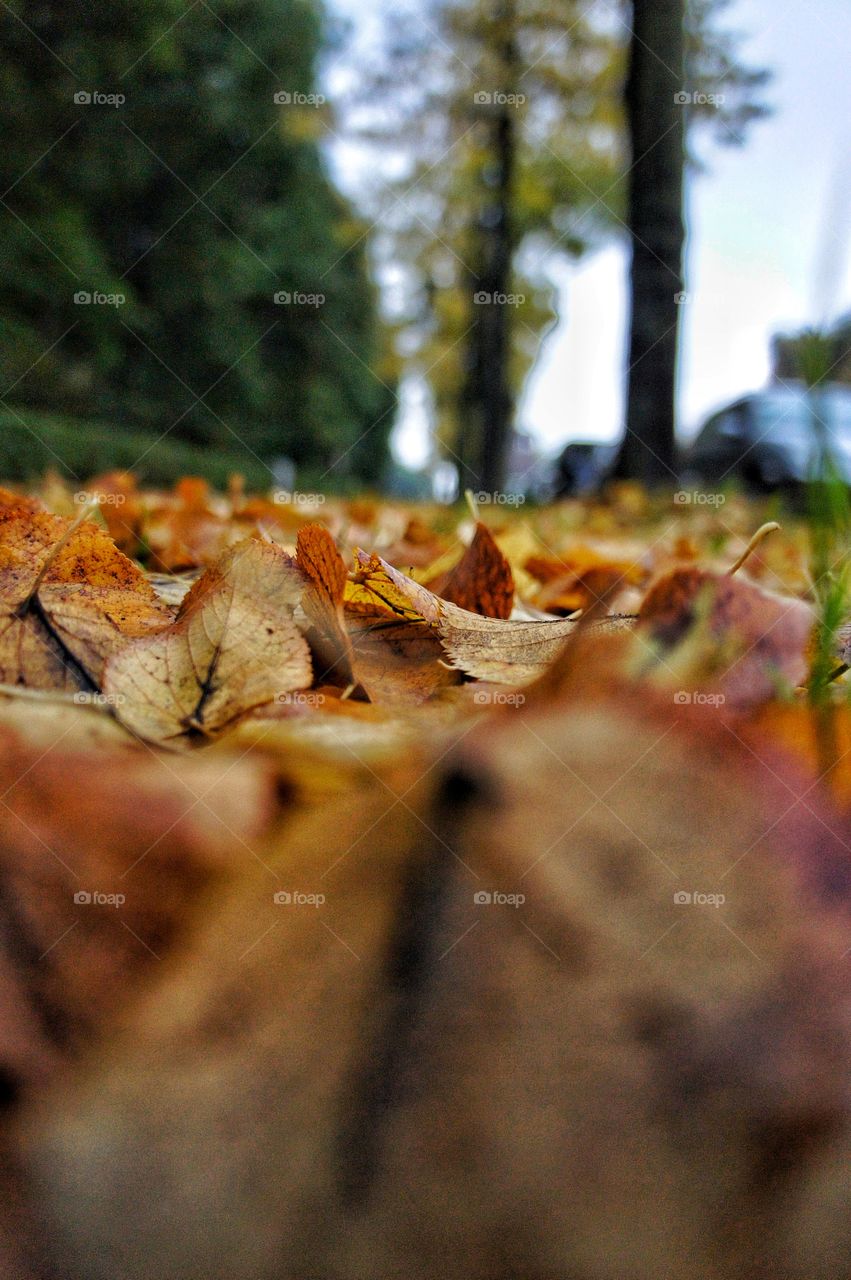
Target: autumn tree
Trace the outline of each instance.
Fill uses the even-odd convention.
[[[580,253],[612,227],[617,196],[608,195],[621,165],[617,95],[621,51],[600,16],[589,17],[581,3],[530,0],[432,0],[423,12],[388,15],[385,42],[350,111],[350,131],[373,150],[362,202],[380,224],[378,256],[392,267],[399,285],[396,318],[405,369],[419,374],[429,385],[440,446],[461,465],[462,484],[489,490],[502,488],[516,399],[555,315],[547,259],[555,252]],[[375,188],[376,166],[397,167],[400,151],[406,158],[405,168]]]

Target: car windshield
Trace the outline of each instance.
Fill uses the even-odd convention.
[[[846,448],[851,448],[851,391],[836,391],[816,392],[812,405],[805,393],[775,393],[755,398],[753,402],[755,433],[759,439],[788,443],[813,441],[812,408],[816,411],[817,417],[827,430],[831,439]]]

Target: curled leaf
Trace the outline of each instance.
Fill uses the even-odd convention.
[[[352,595],[362,609],[365,600],[371,599],[390,616],[409,621],[425,620],[436,629],[448,659],[453,666],[478,679],[507,684],[523,683],[540,676],[577,627],[575,620],[531,621],[485,618],[441,599],[376,556],[368,557],[359,552],[359,569]],[[631,628],[632,619],[612,617],[592,623],[594,631],[609,632]]]
[[[345,628],[342,607],[347,577],[346,567],[330,533],[322,526],[311,524],[300,529],[297,538],[297,562],[306,582],[301,604],[312,626],[309,636],[321,676],[327,678],[332,675],[346,684],[353,682],[351,642]]]

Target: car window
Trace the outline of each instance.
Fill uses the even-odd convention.
[[[851,393],[841,392],[816,392],[811,402],[805,393],[756,397],[753,402],[753,412],[757,434],[765,438],[788,439],[794,437],[811,437],[813,425],[812,411],[814,407],[819,419],[829,431],[840,434],[847,439],[851,436]]]

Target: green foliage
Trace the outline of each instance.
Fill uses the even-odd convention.
[[[42,409],[111,420],[131,430],[155,429],[206,447],[240,453],[246,461],[287,453],[303,466],[334,467],[370,478],[381,471],[394,393],[375,372],[382,337],[360,237],[364,230],[327,177],[319,148],[324,107],[311,101],[323,31],[319,0],[219,0],[215,7],[176,0],[112,0],[108,5],[66,6],[51,0],[36,6],[13,0],[0,11],[4,50],[0,70],[7,120],[0,170],[5,209],[0,238],[7,269],[0,284],[5,382],[13,399]],[[122,305],[74,304],[79,292],[124,295]],[[323,295],[324,302],[276,305],[275,294]],[[79,93],[123,96],[124,102],[74,102]],[[368,448],[355,444],[367,432]]]
[[[825,705],[830,697],[830,686],[837,673],[837,640],[840,627],[847,622],[851,600],[851,572],[849,568],[848,551],[851,544],[851,503],[848,489],[834,459],[823,406],[820,402],[819,387],[824,384],[831,369],[833,348],[830,335],[817,328],[809,328],[799,335],[795,349],[797,372],[806,384],[811,423],[813,455],[807,498],[811,553],[811,574],[818,615],[818,622],[809,691],[811,702]]]
[[[268,469],[243,452],[210,450],[170,438],[162,440],[158,435],[120,428],[104,423],[92,423],[34,411],[26,407],[0,409],[0,476],[5,481],[34,482],[52,468],[70,482],[81,482],[114,468],[134,471],[145,484],[171,486],[181,475],[201,476],[220,489],[225,488],[230,474],[242,474],[249,489],[264,491],[270,487],[271,479]]]

